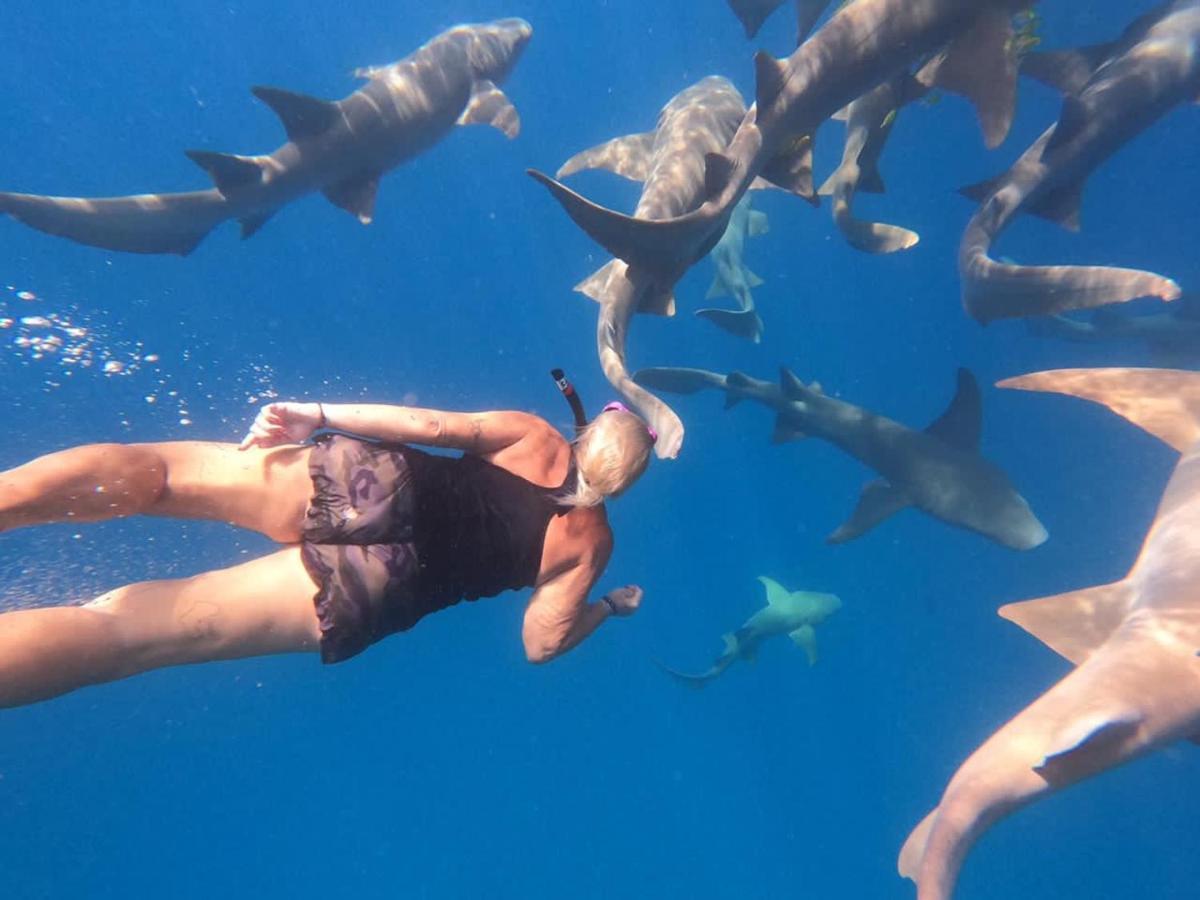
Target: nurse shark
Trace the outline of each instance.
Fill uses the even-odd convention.
[[[1118,582],[1000,607],[1000,615],[1022,627],[1077,667],[996,732],[953,775],[939,803],[908,838],[899,857],[899,872],[916,882],[919,900],[949,900],[969,847],[996,821],[1045,795],[1179,740],[1200,738],[1200,486],[1200,373],[1161,369],[1086,369],[1043,372],[1002,381],[999,386],[1066,394],[1098,402],[1164,441],[1181,454],[1140,552],[1127,576]]]
[[[752,616],[736,631],[722,635],[724,650],[707,671],[699,674],[686,674],[660,664],[663,669],[676,678],[692,686],[701,687],[722,674],[737,660],[753,660],[763,642],[771,638],[785,634],[804,651],[810,666],[818,660],[815,628],[841,607],[841,600],[833,594],[787,590],[769,577],[761,575],[758,579],[765,589],[767,605]]]
[[[1077,231],[1084,182],[1102,162],[1176,106],[1200,96],[1200,0],[1177,0],[1159,5],[1132,23],[1115,43],[1068,51],[1030,54],[1021,70],[1064,91],[1065,97],[1059,119],[1001,177],[964,189],[966,195],[982,203],[963,234],[958,254],[963,304],[969,314],[983,324],[1000,318],[1050,314],[1152,296],[1172,301],[1181,295],[1174,281],[1152,272],[1103,266],[1023,266],[996,261],[989,256],[992,243],[1020,212],[1031,212]]]
[[[614,256],[640,268],[663,290],[670,289],[689,266],[709,252],[724,232],[737,203],[758,177],[816,202],[812,181],[812,133],[833,113],[916,62],[945,48],[932,85],[967,95],[977,106],[988,146],[996,146],[1009,130],[1015,99],[1016,56],[1012,16],[1030,0],[857,0],[842,7],[786,60],[779,61],[762,52],[756,55],[756,99],[725,151],[709,153],[705,164],[705,201],[693,211],[668,219],[652,221],[622,215],[598,206],[541,173],[530,173],[547,187],[576,223]]]
[[[429,149],[458,125],[490,124],[512,139],[519,131],[518,113],[497,86],[510,73],[533,32],[530,25],[522,19],[504,19],[485,24],[458,26],[447,30],[404,59],[387,66],[357,71],[368,83],[341,101],[328,101],[272,87],[255,87],[251,91],[280,117],[289,141],[268,155],[247,156],[192,150],[187,155],[211,175],[215,189],[184,193],[147,194],[112,198],[66,198],[0,192],[0,212],[42,231],[93,246],[129,252],[189,254],[219,222],[237,218],[243,239],[252,236],[281,206],[316,190],[366,224],[372,220],[379,179],[389,170]]]
[[[678,93],[660,112],[655,130],[616,138],[571,157],[556,173],[559,179],[587,169],[603,169],[644,184],[633,215],[640,219],[655,219],[673,216],[694,208],[703,198],[704,154],[724,148],[745,113],[745,102],[734,86],[724,77],[710,76]],[[597,347],[602,369],[612,385],[657,430],[656,454],[670,459],[678,454],[684,435],[683,424],[669,406],[630,379],[625,360],[628,327],[635,312],[673,316],[676,304],[671,289],[660,289],[637,267],[614,259],[574,288],[600,303],[597,327]]]
[[[746,238],[760,236],[768,232],[769,224],[765,213],[751,209],[751,195],[747,194],[739,203],[721,239],[710,254],[717,272],[704,299],[711,300],[728,295],[736,301],[738,309],[707,308],[697,310],[696,315],[709,321],[731,334],[759,343],[763,333],[763,323],[756,310],[752,290],[764,282],[744,264],[743,255]]]
[[[972,374],[960,368],[956,394],[945,412],[922,432],[823,393],[818,385],[804,385],[792,372],[783,368],[778,386],[735,372],[726,376],[698,369],[654,368],[636,372],[635,381],[652,388],[686,394],[709,388],[725,392],[727,409],[744,399],[753,399],[778,413],[772,440],[776,443],[811,436],[831,442],[884,477],[866,485],[850,518],[827,538],[833,544],[858,537],[902,509],[913,506],[948,523],[977,532],[1008,547],[1020,550],[1032,549],[1047,540],[1047,532],[1001,470],[978,454],[981,430],[981,395]]]
[[[1061,315],[1026,319],[1030,332],[1038,336],[1078,343],[1105,343],[1136,342],[1144,345],[1157,366],[1176,368],[1200,368],[1200,296],[1185,293],[1181,299],[1162,312],[1136,315],[1124,313],[1117,308],[1105,307],[1094,310],[1087,321]]]

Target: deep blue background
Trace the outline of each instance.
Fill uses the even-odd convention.
[[[646,588],[645,608],[546,669],[525,665],[519,640],[521,597],[457,607],[337,668],[296,656],[165,671],[0,715],[0,880],[8,897],[248,896],[908,898],[913,889],[894,874],[898,848],[970,749],[1064,673],[1065,662],[994,615],[1001,603],[1117,579],[1134,558],[1174,459],[1168,449],[1105,412],[1073,400],[986,390],[985,452],[1009,471],[1053,535],[1042,549],[1019,555],[910,511],[847,547],[823,545],[871,473],[824,444],[768,445],[769,414],[749,406],[726,414],[712,395],[680,401],[689,434],[680,460],[655,464],[637,490],[611,507],[618,547],[604,585],[636,581]],[[570,288],[605,259],[521,170],[552,169],[573,152],[615,135],[649,129],[670,95],[708,73],[726,74],[751,95],[753,48],[787,52],[794,21],[782,10],[752,44],[720,0],[289,4],[131,1],[120,6],[7,0],[6,51],[0,57],[0,187],[16,191],[101,195],[207,186],[185,147],[260,153],[280,142],[279,124],[247,91],[260,82],[335,98],[353,90],[352,68],[397,59],[450,23],[526,16],[536,34],[507,89],[525,124],[512,144],[490,129],[468,128],[386,179],[369,229],[317,196],[293,204],[246,244],[226,225],[187,259],[109,255],[0,221],[0,317],[56,312],[90,324],[119,355],[140,341],[162,361],[124,377],[32,359],[0,331],[0,466],[82,441],[239,438],[266,387],[292,399],[407,401],[456,408],[518,407],[568,421],[545,370],[564,365],[594,407],[609,394],[594,359],[594,306]],[[1137,349],[1077,347],[1031,339],[1019,324],[980,329],[960,312],[953,252],[970,207],[953,189],[1001,170],[1058,114],[1055,96],[1024,82],[1016,127],[999,151],[985,152],[970,109],[956,97],[904,111],[883,164],[890,193],[860,207],[920,231],[922,243],[904,256],[873,258],[848,249],[821,211],[779,193],[759,198],[773,229],[746,249],[768,335],[752,348],[693,318],[712,273],[704,261],[680,284],[678,318],[635,322],[631,363],[739,368],[770,378],[781,362],[850,400],[921,427],[948,402],[957,365],[970,365],[985,385],[1010,374],[1065,365],[1149,364]],[[992,830],[967,860],[962,898],[1191,897],[1200,874],[1196,845],[1197,751],[1184,745],[1040,803]],[[1188,108],[1132,143],[1090,180],[1081,235],[1023,219],[997,250],[1025,261],[1131,264],[1194,282],[1199,122]],[[0,607],[80,600],[126,580],[193,573],[267,550],[266,541],[219,526],[154,522],[47,528],[0,536]],[[685,691],[652,666],[653,656],[701,669],[729,631],[762,603],[755,575],[841,595],[845,608],[820,630],[821,662],[812,669],[783,641],[703,692]],[[1048,46],[1088,43],[1115,35],[1136,10],[1110,0],[1097,4],[1042,3]],[[631,205],[635,189],[599,174],[577,182],[600,201]],[[839,126],[827,125],[817,141],[822,176],[841,152]]]

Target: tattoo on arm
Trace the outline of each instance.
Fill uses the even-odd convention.
[[[429,417],[427,424],[431,431],[430,444],[434,446],[441,446],[445,428],[444,417],[437,415]]]
[[[471,446],[475,448],[479,447],[483,439],[483,420],[479,417],[473,417],[471,420],[471,426],[472,430],[471,437]]]

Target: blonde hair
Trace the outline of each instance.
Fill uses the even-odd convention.
[[[573,444],[576,467],[576,489],[561,500],[564,505],[579,507],[597,506],[607,498],[619,495],[634,483],[644,471],[648,463],[654,442],[644,421],[631,412],[623,410],[610,410],[598,416],[578,434]]]

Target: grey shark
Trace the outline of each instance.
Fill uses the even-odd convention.
[[[752,399],[778,413],[772,441],[780,442],[811,436],[831,442],[881,475],[882,479],[867,484],[850,518],[827,538],[833,544],[858,537],[906,507],[913,506],[948,523],[977,532],[1005,546],[1020,550],[1032,549],[1047,540],[1047,532],[1001,470],[978,454],[982,419],[980,392],[973,376],[966,369],[959,369],[956,395],[944,413],[922,432],[825,394],[817,385],[804,385],[790,370],[782,369],[779,386],[735,372],[727,376],[696,369],[662,368],[638,371],[634,380],[651,388],[685,394],[709,388],[725,392],[727,409],[744,399]]]
[[[644,184],[633,215],[640,219],[666,218],[694,208],[703,198],[704,154],[724,148],[745,113],[745,101],[729,80],[712,75],[680,92],[663,108],[653,131],[620,137],[575,155],[558,170],[557,177],[565,178],[584,169],[604,169]],[[615,259],[576,286],[576,290],[600,302],[596,342],[601,365],[610,383],[659,432],[655,450],[660,457],[674,458],[682,445],[684,430],[681,420],[664,402],[631,380],[625,362],[627,336],[631,319],[636,312],[673,316],[676,304],[671,290],[658,287],[637,267]]]
[[[963,190],[982,204],[963,233],[959,253],[963,305],[982,324],[1001,318],[1051,314],[1152,296],[1172,301],[1181,295],[1174,281],[1152,272],[1100,266],[1023,266],[998,262],[989,256],[992,243],[1020,212],[1031,212],[1077,231],[1081,196],[1086,179],[1103,161],[1177,105],[1200,96],[1200,0],[1177,0],[1160,5],[1130,25],[1115,43],[1073,51],[1030,54],[1021,70],[1064,91],[1065,97],[1060,118],[1001,177]]]
[[[696,315],[709,321],[733,335],[759,343],[763,333],[763,323],[756,309],[751,289],[763,283],[762,279],[746,267],[743,258],[745,239],[768,233],[769,224],[765,213],[751,209],[751,194],[746,194],[736,207],[724,234],[710,254],[717,272],[705,298],[711,300],[729,295],[737,302],[737,309],[707,308],[697,310]]]
[[[898,226],[856,218],[853,213],[853,201],[857,192],[882,193],[885,186],[877,166],[899,111],[904,105],[917,101],[928,92],[929,86],[917,78],[904,73],[879,85],[847,106],[839,115],[846,123],[846,135],[843,156],[839,166],[818,191],[821,196],[831,196],[833,219],[840,232],[852,246],[865,252],[883,254],[911,248],[919,242],[919,234]]]
[[[459,124],[489,124],[513,138],[519,131],[518,113],[498,87],[511,71],[532,34],[531,26],[522,19],[505,19],[486,24],[458,26],[445,31],[407,57],[391,65],[358,71],[369,83],[341,101],[328,101],[271,87],[253,87],[253,93],[279,115],[289,140],[269,155],[247,156],[192,150],[187,155],[211,175],[216,188],[203,191],[104,198],[67,198],[0,192],[0,211],[38,230],[97,247],[137,253],[189,254],[218,223],[238,218],[243,239],[252,236],[281,206],[316,190],[366,224],[372,220],[378,183],[386,172],[432,147]]]
[[[788,635],[793,642],[805,652],[809,665],[815,664],[818,657],[815,627],[821,624],[842,606],[840,599],[832,594],[801,591],[790,592],[769,577],[761,575],[758,579],[765,588],[767,605],[753,615],[736,631],[722,635],[724,649],[707,671],[697,674],[687,674],[660,664],[663,669],[676,678],[691,686],[701,687],[724,673],[737,660],[753,660],[762,644],[773,637]]]
[[[1139,343],[1145,346],[1156,365],[1173,368],[1200,368],[1200,296],[1185,294],[1164,312],[1145,314],[1129,314],[1112,307],[1102,307],[1091,312],[1089,319],[1084,320],[1061,315],[1026,319],[1030,332],[1038,336],[1077,343]]]
[[[1086,369],[1043,372],[999,382],[1002,387],[1061,393],[1098,402],[1164,441],[1182,455],[1163,493],[1156,518],[1128,575],[1115,583],[1004,606],[999,612],[1074,664],[1076,668],[991,736],[954,774],[938,805],[908,838],[899,857],[899,873],[916,881],[918,900],[949,900],[969,847],[997,820],[1052,792],[1177,741],[1200,738],[1200,541],[1200,373],[1150,369]]]
[[[708,253],[724,232],[736,204],[758,177],[813,201],[811,134],[833,113],[916,62],[946,49],[934,76],[934,86],[966,94],[977,106],[988,146],[996,146],[1008,131],[1015,100],[1016,56],[1012,15],[1020,7],[1029,7],[1029,0],[857,0],[842,7],[786,60],[778,61],[761,51],[756,57],[756,99],[724,153],[712,153],[706,159],[704,203],[692,212],[653,222],[625,216],[598,206],[544,175],[533,172],[580,227],[614,256],[640,268],[665,290],[674,284],[693,263]]]
[[[748,39],[754,38],[765,21],[779,8],[790,0],[728,0],[728,4],[742,24]],[[797,16],[797,45],[804,40],[832,0],[794,0]]]

